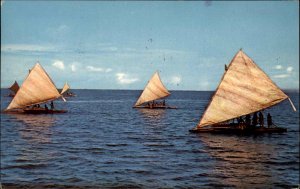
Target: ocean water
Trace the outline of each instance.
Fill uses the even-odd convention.
[[[275,124],[288,128],[288,132],[281,134],[269,134],[254,136],[199,134],[190,133],[189,129],[195,127],[208,103],[213,92],[173,91],[166,101],[170,105],[176,106],[180,109],[155,110],[137,109],[132,108],[141,91],[117,90],[73,90],[78,97],[67,98],[66,104],[60,100],[55,102],[56,108],[63,108],[69,111],[65,114],[43,115],[31,115],[1,114],[1,182],[3,187],[38,188],[44,187],[51,188],[213,188],[217,187],[258,188],[290,188],[297,187],[299,183],[299,113],[293,111],[287,100],[265,111],[271,113]],[[4,96],[10,92],[1,89],[1,107],[2,111],[12,99]],[[293,101],[299,111],[299,92],[287,92]]]

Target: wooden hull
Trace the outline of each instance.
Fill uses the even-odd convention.
[[[68,111],[66,110],[60,110],[52,109],[54,110],[49,109],[47,110],[43,108],[37,108],[35,109],[23,109],[23,113],[30,114],[52,114],[61,113],[65,113]]]
[[[153,109],[177,109],[177,107],[171,106],[156,106],[152,107],[148,106],[137,106],[132,108],[138,108]]]
[[[70,95],[65,94],[62,96],[67,97],[76,97],[76,95],[74,94],[70,94],[72,95],[68,94]]]
[[[195,133],[205,133],[224,134],[255,134],[274,133],[282,133],[287,132],[287,130],[286,128],[278,127],[273,127],[269,128],[265,127],[257,127],[247,128],[229,127],[213,127],[205,128],[205,127],[203,128],[190,130],[190,132]]]

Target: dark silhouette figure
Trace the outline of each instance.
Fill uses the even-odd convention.
[[[250,126],[251,124],[251,118],[250,114],[247,114],[245,117],[245,121],[247,126]]]
[[[161,105],[165,106],[165,100],[163,100],[163,104]]]
[[[262,113],[260,111],[259,114],[259,123],[261,127],[264,127],[264,117]]]
[[[51,101],[50,106],[51,106],[51,110],[55,109],[54,108],[54,104],[53,101]]]
[[[268,128],[270,128],[273,124],[272,117],[269,112],[267,115],[267,120]]]
[[[237,117],[238,123],[238,124],[243,123],[244,123],[244,121],[242,117],[242,116],[238,118]]]
[[[48,107],[45,103],[45,107],[44,105],[46,111],[48,111]]]
[[[253,115],[252,120],[252,125],[254,128],[257,124],[257,120],[258,118],[257,115],[256,111]]]

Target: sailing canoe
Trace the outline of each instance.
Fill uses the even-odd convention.
[[[9,87],[9,90],[13,93],[11,93],[7,96],[14,97],[18,90],[19,90],[19,86],[16,80],[12,85],[13,86]]]
[[[289,98],[267,75],[264,71],[259,68],[254,61],[241,50],[234,56],[234,57],[227,68],[208,106],[204,112],[197,126],[191,132],[213,131],[218,130],[230,131],[229,127],[224,129],[219,127],[217,128],[214,126],[218,126],[223,123],[236,118],[256,112],[260,111],[275,105]],[[278,129],[270,128],[270,132],[278,130],[282,131],[285,129]],[[264,128],[264,132],[267,132],[268,128]],[[292,105],[295,112],[296,108]],[[210,129],[206,128],[208,125]]]
[[[20,88],[17,93],[8,106],[5,111],[7,112],[15,110],[23,110],[24,114],[30,105],[31,106],[52,101],[63,96],[59,93],[54,83],[46,72],[38,62],[31,70]],[[43,109],[44,113],[48,113],[47,109],[45,109],[41,108],[37,111],[41,112],[42,110]],[[34,109],[31,110],[34,111]]]
[[[163,103],[157,105],[151,106],[153,105],[147,105],[146,103],[160,99],[164,98],[170,95],[171,94],[163,84],[161,80],[158,72],[156,71],[148,82],[140,96],[137,101],[133,107],[134,108],[147,108],[154,109],[152,108],[167,109],[176,109],[176,107],[174,107],[168,106]]]

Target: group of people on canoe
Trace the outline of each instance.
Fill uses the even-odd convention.
[[[29,109],[30,108],[33,110],[38,110],[42,109],[40,105],[41,104],[38,104],[34,105],[31,107],[28,106],[27,108]],[[51,101],[50,106],[51,111],[52,110],[54,110],[54,105],[53,101]],[[48,106],[47,105],[46,103],[44,106],[44,110],[47,110],[45,111],[49,110]]]
[[[249,114],[244,117],[246,118],[243,118],[243,116],[236,118],[237,120],[237,125],[241,126],[252,127],[256,127],[258,125],[263,128],[264,128],[264,116],[262,112],[259,112],[257,116],[257,112],[254,112],[251,120],[251,115]],[[274,124],[272,120],[272,117],[270,113],[268,113],[267,116],[267,127],[269,128],[273,126],[274,126]],[[235,124],[234,118],[233,120],[233,124]]]
[[[157,101],[148,102],[147,105],[149,108],[162,107],[163,107],[167,104],[165,104],[165,100],[161,101],[163,102],[155,102]]]

